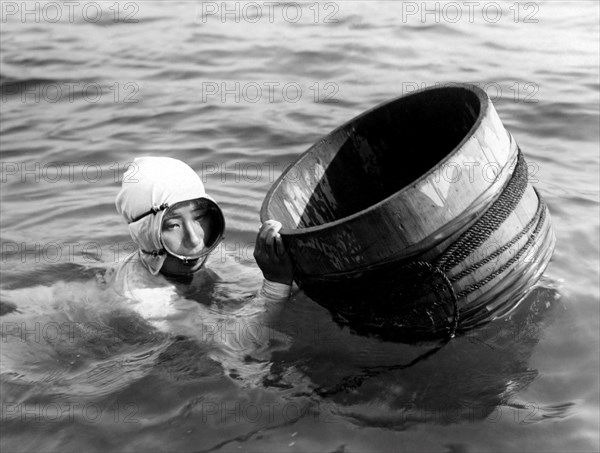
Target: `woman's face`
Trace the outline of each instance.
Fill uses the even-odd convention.
[[[176,255],[181,255],[192,259],[200,257],[206,248],[205,240],[209,240],[212,235],[211,225],[210,202],[206,200],[199,199],[178,203],[168,210],[162,222],[162,237],[163,243],[167,251]]]

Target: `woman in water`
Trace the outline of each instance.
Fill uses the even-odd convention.
[[[206,259],[222,240],[225,226],[225,221],[222,211],[213,198],[206,194],[203,183],[197,173],[186,164],[176,159],[165,157],[143,157],[135,159],[124,176],[121,190],[116,199],[116,207],[127,223],[131,237],[138,247],[137,251],[131,254],[117,267],[112,286],[118,293],[131,301],[131,306],[146,319],[161,327],[165,317],[184,311],[184,304],[174,302],[173,294],[183,286],[201,287],[206,283],[215,280],[216,274],[205,267]],[[292,279],[292,264],[278,233],[282,225],[275,221],[267,221],[261,226],[256,239],[254,257],[264,276],[262,288],[252,305],[278,303],[286,300],[290,294]]]

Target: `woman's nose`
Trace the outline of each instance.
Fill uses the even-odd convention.
[[[200,226],[196,224],[194,225],[186,224],[184,241],[186,246],[190,248],[195,248],[203,242],[204,236],[204,231]]]

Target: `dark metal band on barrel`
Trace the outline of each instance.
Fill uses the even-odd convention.
[[[534,244],[537,236],[541,230],[546,217],[546,206],[537,191],[539,203],[535,214],[525,227],[508,242],[488,256],[452,277],[447,276],[447,272],[454,268],[485,243],[515,209],[523,197],[528,185],[527,165],[519,147],[515,170],[498,197],[485,211],[477,221],[432,262],[417,260],[409,262],[385,262],[385,269],[393,269],[396,275],[409,274],[414,280],[399,292],[404,299],[412,299],[433,292],[437,300],[436,305],[453,304],[453,313],[451,321],[445,328],[450,338],[454,336],[459,326],[460,311],[458,301],[474,291],[482,287],[507,270]],[[499,268],[476,283],[456,293],[453,284],[498,257],[530,232],[528,240],[516,254]],[[356,269],[351,273],[338,274],[334,273],[316,276],[318,280],[336,282],[347,281],[364,273],[375,271],[378,267],[378,262],[365,268]],[[299,276],[301,286],[304,279],[311,282],[313,275]],[[448,295],[444,297],[444,288]]]

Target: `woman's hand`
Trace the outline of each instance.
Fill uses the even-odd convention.
[[[267,220],[262,225],[259,230],[256,241],[254,253],[254,257],[264,276],[268,281],[291,285],[293,278],[293,264],[291,258],[285,248],[279,232],[283,226],[280,222],[273,220]]]

